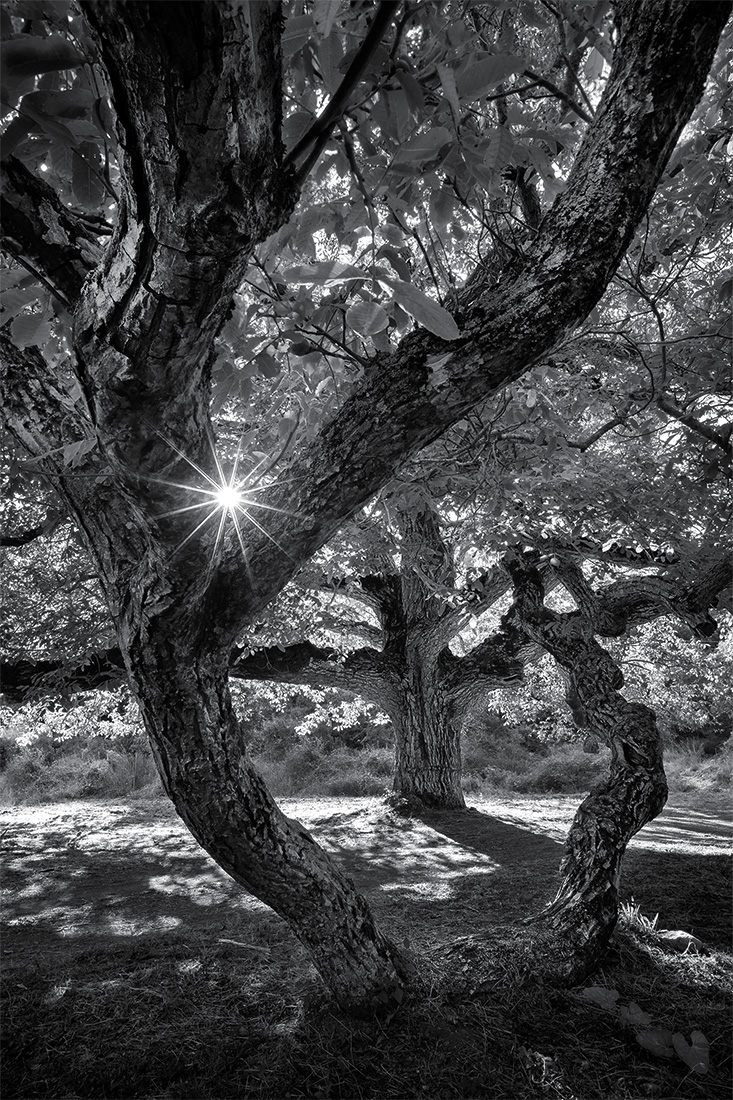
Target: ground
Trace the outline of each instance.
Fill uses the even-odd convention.
[[[2,955],[5,980],[5,1096],[181,1098],[246,1096],[411,1097],[505,1096],[614,1097],[722,1097],[728,1056],[722,991],[730,975],[730,816],[720,795],[693,793],[674,796],[662,815],[633,840],[625,865],[623,895],[640,907],[596,982],[639,1004],[658,1024],[687,1035],[698,1029],[711,1041],[711,1069],[705,1076],[646,1054],[608,1013],[579,999],[581,993],[514,992],[461,1003],[440,966],[441,951],[459,936],[480,936],[501,924],[520,922],[552,896],[563,837],[578,801],[570,797],[476,800],[470,813],[442,813],[419,821],[392,814],[376,799],[284,799],[284,812],[302,821],[336,855],[369,899],[380,924],[392,937],[427,958],[423,995],[390,1025],[356,1025],[333,1012],[299,943],[272,911],[237,888],[195,844],[166,801],[77,802],[0,810],[5,871]],[[711,948],[710,956],[674,956],[656,946],[646,919],[658,914],[660,927],[690,931]],[[592,1046],[599,1041],[607,1059],[605,1085]],[[579,1056],[576,1037],[587,1026],[588,1059]],[[573,1037],[573,1048],[559,1037],[562,1027]]]

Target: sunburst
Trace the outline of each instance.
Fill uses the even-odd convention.
[[[257,500],[255,496],[270,486],[263,485],[261,469],[265,458],[241,477],[240,470],[242,463],[242,442],[240,438],[233,464],[227,472],[217,452],[213,438],[209,432],[208,440],[216,470],[215,477],[208,473],[169,438],[156,429],[157,434],[191,469],[201,481],[179,482],[163,478],[150,478],[156,483],[198,494],[202,499],[158,515],[158,520],[203,511],[203,517],[179,542],[171,552],[171,558],[209,524],[216,524],[216,532],[209,559],[208,572],[213,570],[218,561],[229,522],[233,528],[248,573],[250,569],[243,528],[248,525],[256,529],[285,555],[291,557],[278,540],[271,535],[253,514],[254,509],[290,514],[285,510]]]

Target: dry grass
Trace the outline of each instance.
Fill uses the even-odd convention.
[[[639,1048],[633,1029],[580,994],[543,985],[512,951],[493,953],[492,982],[480,981],[481,965],[461,964],[447,946],[457,934],[480,936],[533,902],[552,879],[557,847],[550,835],[553,800],[544,800],[546,828],[542,836],[479,814],[417,824],[384,820],[372,805],[311,804],[302,814],[340,856],[371,899],[380,921],[399,940],[407,936],[423,958],[419,984],[393,1019],[356,1021],[341,1015],[328,1000],[304,953],[282,922],[259,903],[245,902],[221,880],[203,881],[208,866],[171,814],[150,806],[99,808],[95,818],[64,806],[55,817],[2,816],[11,843],[8,884],[10,918],[4,945],[4,1094],[5,1098],[179,1100],[218,1100],[322,1097],[349,1100],[435,1100],[469,1097],[516,1100],[545,1097],[563,1100],[728,1100],[731,1068],[727,1037],[732,966],[724,947],[728,922],[719,864],[693,855],[665,880],[663,855],[641,851],[630,864],[634,895],[654,899],[655,911],[629,904],[605,966],[593,979],[651,1014],[654,1024],[682,1032],[703,1031],[711,1043],[711,1068],[706,1075],[692,1074],[682,1062],[657,1058]],[[686,957],[661,948],[651,920],[658,907],[664,919],[679,903],[677,896],[664,897],[665,882],[677,893],[698,897],[696,933],[711,929],[712,954]],[[146,915],[148,931],[122,932],[127,911]],[[170,893],[159,893],[163,870]],[[76,926],[58,917],[75,912]]]

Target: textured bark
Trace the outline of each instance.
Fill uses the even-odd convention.
[[[452,714],[450,701],[438,683],[429,681],[429,667],[423,667],[414,653],[411,668],[405,680],[401,709],[395,721],[395,770],[393,782],[393,803],[408,811],[464,809],[465,805],[461,782],[461,727]]]
[[[288,923],[309,952],[320,973],[343,1007],[356,1013],[399,1004],[401,983],[408,973],[408,964],[394,945],[377,931],[366,903],[353,884],[303,827],[281,814],[247,755],[244,734],[233,712],[227,683],[226,666],[220,654],[200,655],[192,663],[190,640],[178,625],[172,632],[160,623],[161,636],[141,640],[130,648],[130,669],[166,791],[196,839],[233,878],[276,910]]]
[[[39,275],[43,283],[67,309],[72,309],[77,299],[84,279],[99,261],[101,250],[94,226],[71,212],[51,188],[13,156],[0,163],[0,216],[2,220],[2,242],[4,250],[32,272]],[[38,233],[39,224],[45,227],[45,232]]]
[[[539,923],[556,937],[557,948],[548,969],[569,983],[579,982],[599,964],[614,930],[618,913],[618,894],[622,860],[629,840],[662,810],[668,794],[662,759],[662,744],[653,712],[642,704],[629,702],[620,693],[624,678],[618,666],[595,640],[595,625],[587,613],[558,614],[544,606],[544,589],[539,572],[526,557],[513,556],[506,561],[515,584],[515,612],[525,632],[553,656],[566,675],[569,704],[585,726],[612,749],[609,778],[596,786],[580,806],[567,837],[561,869],[562,881],[555,899],[539,918]]]

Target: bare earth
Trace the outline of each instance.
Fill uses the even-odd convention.
[[[166,802],[129,801],[75,802],[0,810],[0,834],[4,867],[2,956],[5,967],[27,962],[30,954],[85,949],[125,937],[209,930],[212,939],[247,946],[248,927],[278,918],[231,882],[198,846]],[[283,799],[284,812],[303,821],[348,871],[391,933],[401,935],[415,945],[436,944],[535,912],[553,895],[563,838],[579,800],[573,797],[514,797],[475,801],[470,814],[448,813],[417,821],[394,816],[376,798]],[[727,853],[731,852],[732,818],[725,797],[700,793],[673,796],[663,814],[632,841],[625,866],[624,895],[635,899],[650,918],[662,907],[659,925],[691,931],[713,945],[728,948],[730,913]],[[699,873],[690,876],[691,862]]]

